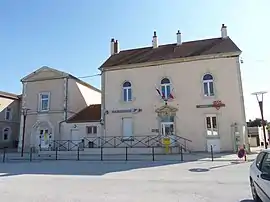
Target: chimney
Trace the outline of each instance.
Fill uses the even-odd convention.
[[[111,54],[112,56],[115,52],[115,47],[114,49],[115,45],[115,41],[113,37],[111,40]]]
[[[111,55],[117,54],[119,51],[119,45],[118,40],[114,40],[114,38],[112,38],[111,41]]]
[[[181,33],[179,29],[177,33],[176,32],[177,38],[177,45],[181,45],[182,44],[181,37]]]
[[[228,37],[227,32],[227,26],[224,25],[226,24],[222,24],[221,31],[221,37],[223,38],[227,38]]]
[[[118,54],[119,52],[119,44],[117,39],[114,44],[114,54]]]
[[[156,31],[154,31],[154,33],[152,43],[153,48],[157,48],[158,46],[158,39],[156,33]]]

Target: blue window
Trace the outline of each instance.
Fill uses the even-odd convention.
[[[167,78],[165,78],[161,80],[161,89],[162,97],[164,97],[166,99],[170,98],[171,92],[171,83],[169,79]]]
[[[214,96],[214,89],[213,76],[209,74],[205,74],[203,78],[203,84],[204,96]]]
[[[123,84],[123,100],[126,102],[132,101],[132,92],[131,83],[127,81]]]

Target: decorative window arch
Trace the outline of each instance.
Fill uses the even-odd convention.
[[[214,79],[212,75],[208,73],[204,75],[203,78],[203,86],[204,96],[208,97],[209,96],[214,96]]]
[[[161,88],[162,96],[164,99],[168,99],[171,98],[171,83],[169,79],[167,78],[163,78],[161,81]]]
[[[2,138],[4,141],[8,141],[10,138],[11,132],[11,128],[9,127],[7,127],[3,129],[3,133],[1,134],[3,134]]]
[[[123,100],[126,102],[132,101],[132,86],[130,82],[129,81],[125,81],[123,84],[122,89],[123,87]]]

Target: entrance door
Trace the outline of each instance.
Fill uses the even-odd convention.
[[[162,122],[161,124],[161,128],[162,134],[163,136],[167,136],[174,135],[174,123],[172,122]]]
[[[122,122],[123,126],[123,138],[127,138],[127,139],[131,137],[132,137],[133,133],[133,129],[132,118],[123,118],[123,124]]]
[[[40,134],[40,146],[42,149],[47,148],[49,148],[49,130],[47,129],[41,129],[39,130]]]

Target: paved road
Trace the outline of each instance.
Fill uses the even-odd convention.
[[[242,163],[238,164],[229,162],[212,162],[202,161],[182,163],[167,162],[104,162],[49,161],[45,162],[25,163],[12,163],[0,164],[0,190],[1,202],[98,202],[162,202],[166,201],[171,202],[245,202],[251,202],[251,197],[248,178],[248,170],[250,163]],[[197,171],[207,171],[205,172],[191,172],[190,169]]]

